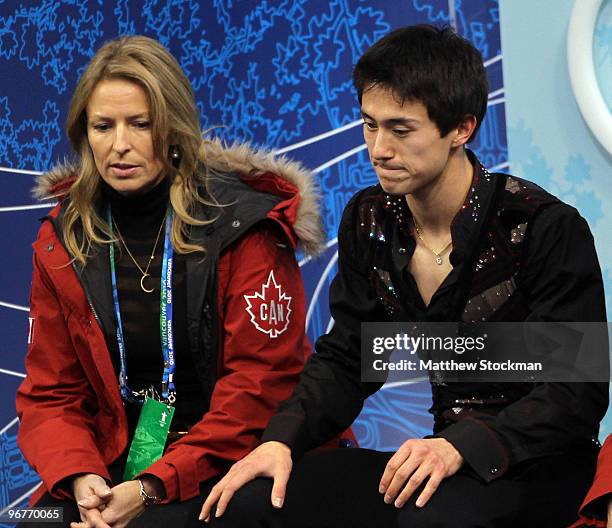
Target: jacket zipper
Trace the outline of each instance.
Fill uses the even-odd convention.
[[[89,293],[85,287],[83,287],[83,288],[85,292],[88,303],[92,313],[100,328],[102,328],[101,322],[97,313],[92,303]],[[73,267],[77,273],[77,277],[78,275],[78,271],[74,265],[73,263]]]

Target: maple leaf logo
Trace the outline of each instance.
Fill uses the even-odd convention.
[[[290,320],[291,306],[290,308],[292,298],[286,295],[282,290],[281,285],[276,282],[273,270],[271,270],[266,283],[262,285],[261,291],[251,295],[243,295],[247,304],[246,311],[249,313],[251,321],[258,330],[268,335],[272,338],[276,338],[288,328]]]

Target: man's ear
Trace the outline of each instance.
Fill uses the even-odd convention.
[[[471,137],[477,125],[477,120],[475,116],[470,114],[466,114],[458,125],[455,131],[455,138],[453,139],[452,146],[456,147],[465,145]]]

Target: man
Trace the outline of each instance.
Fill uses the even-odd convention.
[[[346,207],[339,230],[339,270],[329,293],[335,328],[316,342],[317,354],[307,363],[298,387],[270,421],[260,446],[232,468],[213,490],[203,506],[202,516],[217,526],[400,527],[445,526],[461,527],[566,526],[571,523],[595,470],[597,426],[607,407],[606,383],[452,383],[436,377],[432,380],[434,436],[423,439],[408,439],[395,454],[352,449],[308,456],[292,467],[304,452],[349,425],[359,413],[365,399],[381,385],[362,382],[360,375],[360,323],[378,321],[606,321],[601,274],[588,226],[577,211],[530,182],[500,174],[489,174],[465,145],[474,137],[486,111],[488,86],[481,57],[471,44],[448,29],[418,26],[396,30],[372,46],[356,64],[353,80],[361,103],[366,144],[380,184],[357,193]],[[259,479],[232,495],[254,477],[272,477],[271,504],[263,497],[270,493],[270,480]]]

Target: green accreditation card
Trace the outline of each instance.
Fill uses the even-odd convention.
[[[174,413],[174,408],[154,399],[146,397],[142,407],[138,422],[128,455],[123,477],[124,481],[130,480],[153,464],[162,456],[170,426]]]

